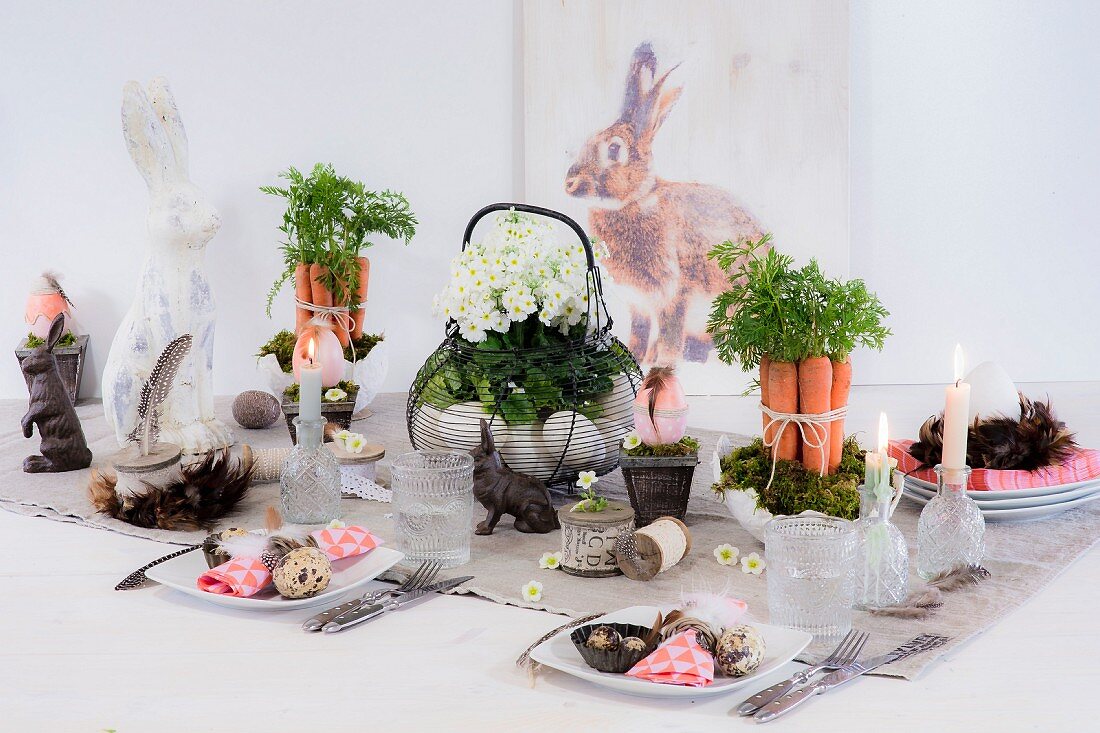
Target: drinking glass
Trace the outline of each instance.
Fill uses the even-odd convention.
[[[802,515],[776,518],[767,523],[765,547],[767,568],[768,605],[772,623],[808,632],[815,636],[815,644],[840,640],[851,629],[851,613],[854,597],[854,571],[857,537],[854,524],[846,520],[825,516]]]
[[[417,450],[400,456],[391,464],[392,494],[397,545],[409,561],[417,562],[431,560],[440,562],[443,567],[453,567],[469,562],[473,515],[473,459],[468,453],[448,450]]]

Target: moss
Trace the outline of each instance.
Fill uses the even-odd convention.
[[[648,445],[643,443],[632,449],[623,449],[627,455],[633,457],[677,457],[697,454],[699,450],[699,441],[689,436],[684,436],[678,443],[670,444]]]
[[[720,496],[727,490],[756,490],[758,494],[758,506],[774,514],[793,515],[808,509],[847,519],[857,519],[859,511],[859,498],[858,487],[864,477],[864,452],[853,437],[849,437],[844,444],[841,462],[837,473],[823,476],[804,468],[798,461],[777,460],[772,485],[766,489],[771,471],[771,455],[759,438],[749,445],[736,449],[721,459],[722,477],[712,488]]]
[[[298,337],[290,330],[282,330],[274,335],[267,343],[260,347],[256,357],[261,357],[271,354],[275,355],[278,362],[284,373],[292,373],[293,352]],[[350,345],[344,348],[344,358],[353,362],[352,345],[354,345],[354,356],[356,360],[361,360],[385,337],[381,335],[364,333]]]
[[[342,380],[335,387],[347,392],[348,398],[344,401],[354,402],[359,388],[357,384],[348,380]],[[291,402],[298,402],[300,397],[300,384],[294,383],[285,389],[283,395],[285,399]],[[334,404],[323,399],[322,404]]]
[[[77,343],[77,339],[72,331],[67,331],[61,337],[55,347],[66,347],[73,346]],[[25,345],[28,348],[36,348],[43,345],[45,341],[39,337],[32,333],[28,333]]]

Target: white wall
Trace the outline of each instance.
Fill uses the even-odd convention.
[[[95,345],[83,394],[93,394],[115,327],[128,306],[142,255],[146,191],[124,148],[119,119],[122,83],[163,74],[171,80],[190,137],[192,178],[220,205],[224,227],[208,248],[207,263],[220,308],[214,375],[220,394],[259,385],[250,355],[273,331],[292,322],[291,293],[282,294],[272,322],[263,317],[264,293],[280,268],[276,247],[281,206],[255,190],[287,165],[327,161],[371,186],[404,190],[422,220],[419,234],[408,250],[386,241],[372,252],[370,324],[385,330],[392,344],[389,389],[402,389],[442,334],[429,309],[468,216],[483,203],[521,196],[522,91],[516,2],[509,0],[454,2],[210,2],[5,3],[0,45],[0,240],[7,266],[0,298],[0,344],[15,344],[23,333],[22,304],[33,276],[48,266],[60,270]],[[1100,342],[1085,326],[1085,316],[1100,311],[1096,233],[1100,228],[1100,101],[1095,92],[1100,74],[1100,5],[1087,2],[853,2],[851,36],[852,274],[866,278],[893,312],[894,337],[883,354],[858,356],[857,381],[865,383],[945,382],[953,343],[963,341],[974,361],[995,357],[1020,381],[1098,379]],[[26,394],[13,357],[0,371],[0,397]]]

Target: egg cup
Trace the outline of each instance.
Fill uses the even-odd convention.
[[[590,648],[586,645],[589,637],[597,628],[605,626],[612,628],[624,639],[631,637],[644,639],[653,631],[649,627],[631,624],[613,623],[592,623],[573,630],[570,636],[571,640],[587,664],[598,671],[621,674],[626,672],[656,649],[657,643],[648,644],[644,650],[629,650],[622,644],[614,651],[595,649]]]

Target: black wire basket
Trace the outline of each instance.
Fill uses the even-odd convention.
[[[516,203],[496,203],[479,210],[468,223],[462,241],[465,249],[478,222],[490,213],[510,210],[547,217],[566,224],[583,244],[587,267],[587,310],[575,332],[524,348],[497,348],[495,344],[475,343],[462,338],[454,319],[447,323],[446,338],[420,369],[410,390],[406,413],[410,440],[415,449],[472,449],[480,443],[480,419],[488,421],[504,462],[514,470],[537,477],[558,488],[573,484],[581,471],[592,471],[601,476],[617,468],[622,437],[633,428],[633,402],[642,378],[640,367],[626,346],[611,333],[612,324],[604,301],[600,276],[589,238],[573,219],[553,210]],[[517,327],[541,333],[539,320],[532,314]]]

